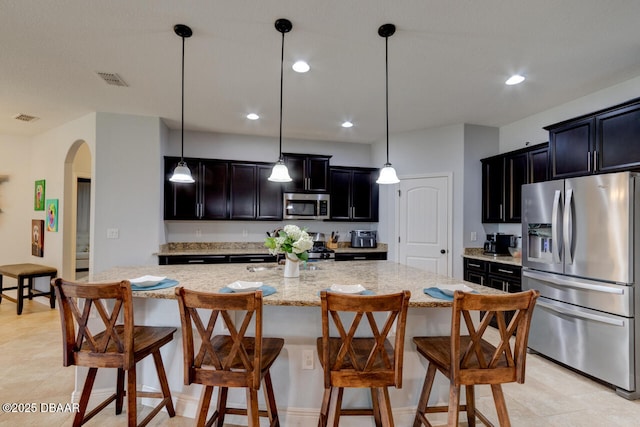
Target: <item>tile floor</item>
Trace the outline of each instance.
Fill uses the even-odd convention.
[[[531,427],[550,426],[555,427],[640,426],[640,400],[628,401],[616,395],[614,391],[535,355],[529,355],[527,361],[527,376],[525,385],[509,384],[504,386],[509,412],[513,426]],[[57,310],[51,310],[46,303],[27,301],[22,316],[16,316],[14,303],[3,301],[0,308],[0,402],[36,403],[39,410],[42,403],[68,403],[74,387],[74,369],[62,367],[59,316]],[[65,413],[0,413],[0,426],[70,426],[74,414]],[[87,425],[98,426],[127,425],[124,416],[115,416],[111,410],[105,410]],[[171,419],[164,412],[151,421],[151,426],[192,426],[194,419],[177,416]],[[480,388],[477,392],[478,407],[497,422],[489,388]],[[364,416],[361,426],[373,426],[372,422]]]

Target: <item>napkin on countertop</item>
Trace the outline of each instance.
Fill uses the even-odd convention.
[[[347,293],[335,291],[329,288],[326,288],[328,289],[324,289],[328,292],[339,293],[345,295],[376,295],[374,291],[368,289],[363,291],[359,293]],[[318,295],[320,295],[320,291],[319,290]]]
[[[267,285],[263,285],[256,289],[257,290],[261,290],[263,294],[263,296],[268,296],[277,292],[275,288]],[[227,293],[248,292],[253,292],[253,290],[249,291],[245,290],[235,290],[228,287],[224,287],[218,291],[221,293]]]
[[[171,287],[176,286],[179,282],[176,280],[166,278],[163,280],[152,286],[137,286],[132,283],[131,286],[132,291],[145,291],[162,289]]]
[[[424,289],[424,293],[432,297],[449,301],[453,301],[453,295],[448,295],[442,291],[442,290],[436,287],[429,287],[431,288],[426,288]],[[477,293],[477,291],[473,291],[470,293]]]

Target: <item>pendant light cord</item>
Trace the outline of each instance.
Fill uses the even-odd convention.
[[[386,115],[386,162],[385,166],[390,165],[389,160],[389,105],[388,107],[389,102],[388,79],[388,35],[385,39],[385,77],[386,91],[385,95]]]
[[[284,159],[282,153],[282,128],[283,106],[283,72],[284,50],[284,42],[285,34],[286,33],[282,32],[282,36],[281,59],[281,64],[280,87],[280,113],[279,136],[279,161],[283,163]]]
[[[184,86],[184,77],[185,71],[184,73],[185,55],[185,38],[186,37],[182,36],[182,66],[181,99],[181,162],[184,162],[184,91],[185,93]]]

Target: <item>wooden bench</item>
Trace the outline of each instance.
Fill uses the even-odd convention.
[[[49,277],[51,282],[57,275],[57,269],[55,268],[33,263],[18,264],[4,265],[0,266],[0,304],[3,297],[13,302],[17,302],[17,314],[20,315],[23,309],[23,302],[26,296],[30,301],[35,296],[44,296],[49,298],[51,308],[55,308],[55,297],[53,285],[49,282],[49,291],[45,292],[33,288],[33,279],[40,277]],[[17,285],[13,287],[3,287],[3,276],[11,277],[17,279]],[[15,299],[5,294],[4,290],[13,290],[17,289],[17,294]],[[23,284],[27,278],[27,285]],[[25,296],[25,287],[28,293]]]

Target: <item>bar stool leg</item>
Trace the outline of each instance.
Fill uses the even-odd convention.
[[[31,300],[33,299],[33,277],[30,276],[28,279],[28,283],[27,287],[28,293],[28,299]]]
[[[0,304],[2,301],[3,285],[3,276],[4,275],[0,274]]]
[[[24,288],[24,277],[22,276],[18,276],[17,281],[18,279],[17,290],[16,300],[17,304],[17,315],[21,315],[21,314],[23,310],[23,302],[24,294],[23,296]]]
[[[50,308],[53,309],[55,308],[55,299],[56,301],[54,287],[53,283],[52,283],[55,278],[57,274],[52,274],[50,277],[49,283],[50,289],[50,297],[49,295],[50,303]]]

